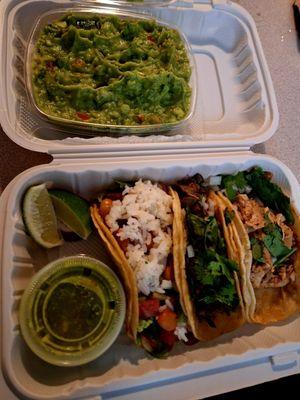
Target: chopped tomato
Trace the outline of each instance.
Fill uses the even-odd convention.
[[[111,210],[113,201],[110,199],[105,198],[105,199],[102,200],[99,207],[99,211],[101,216],[104,217],[109,214],[110,210]]]
[[[172,311],[168,308],[165,308],[157,317],[157,321],[161,328],[167,331],[174,331],[177,325],[177,317],[176,313]]]
[[[77,58],[72,62],[72,66],[75,68],[81,68],[85,66],[85,61],[79,58]]]
[[[156,316],[158,312],[160,305],[160,303],[158,299],[153,298],[151,299],[147,299],[139,302],[139,315],[141,319],[147,319]]]
[[[155,39],[154,38],[152,35],[153,34],[149,34],[148,33],[147,38],[150,42],[155,43]]]
[[[90,117],[88,113],[84,112],[76,112],[76,114],[81,120],[86,121],[90,119]]]
[[[54,61],[49,60],[47,61],[46,62],[46,68],[47,70],[52,72],[54,69],[55,65]]]
[[[171,281],[174,281],[174,270],[173,266],[169,265],[168,264],[165,268],[165,269],[163,273],[163,279]]]
[[[164,330],[160,335],[160,340],[165,344],[168,346],[169,350],[173,347],[176,340],[176,335],[175,337],[174,331],[168,331]]]
[[[140,114],[136,116],[136,119],[138,123],[141,123],[145,121],[145,116],[142,114]]]

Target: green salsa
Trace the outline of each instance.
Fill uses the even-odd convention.
[[[101,124],[124,125],[143,125],[176,122],[185,118],[190,109],[191,89],[189,85],[191,70],[188,56],[184,43],[176,30],[160,25],[153,20],[125,18],[114,16],[101,16],[93,14],[69,14],[60,19],[46,25],[41,32],[34,51],[32,63],[32,81],[35,100],[39,108],[48,115],[65,119]]]
[[[67,339],[80,339],[92,332],[100,322],[103,308],[101,301],[95,292],[81,285],[76,285],[69,282],[62,282],[52,292],[46,307],[45,316],[48,324],[53,333],[62,338]]]

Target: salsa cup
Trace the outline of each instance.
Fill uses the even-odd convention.
[[[90,362],[105,352],[113,343],[121,331],[125,316],[125,295],[121,284],[114,272],[100,261],[83,255],[60,258],[42,268],[32,279],[22,296],[19,314],[20,327],[23,338],[32,351],[39,357],[50,364],[67,367],[80,365]]]

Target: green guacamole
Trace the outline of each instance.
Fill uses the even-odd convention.
[[[39,108],[48,115],[70,120],[101,124],[124,125],[142,125],[175,122],[185,119],[190,107],[191,90],[188,83],[190,78],[191,70],[186,48],[178,32],[158,24],[152,20],[122,19],[116,16],[100,16],[92,14],[68,14],[63,18],[45,26],[42,31],[36,44],[32,64],[33,71],[32,80],[35,100]]]

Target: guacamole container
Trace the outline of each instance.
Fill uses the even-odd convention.
[[[165,123],[142,124],[136,123],[132,125],[102,124],[94,122],[76,120],[76,119],[68,119],[61,117],[52,115],[44,111],[38,106],[34,89],[32,75],[32,59],[37,41],[44,26],[53,21],[61,19],[66,14],[66,10],[61,9],[48,11],[40,16],[37,20],[30,35],[26,52],[26,60],[25,77],[28,95],[32,108],[32,113],[36,113],[41,117],[48,120],[53,123],[65,126],[67,130],[76,129],[81,131],[85,134],[96,135],[100,132],[123,135],[137,135],[155,133],[176,130],[184,127],[192,117],[194,110],[196,101],[197,89],[196,68],[192,51],[186,38],[179,28],[176,28],[181,38],[187,54],[191,70],[191,76],[189,82],[189,86],[191,90],[190,102],[188,111],[185,117],[178,121]],[[68,9],[67,13],[76,13],[76,16],[81,15],[118,16],[121,20],[132,19],[136,21],[143,20],[154,20],[156,24],[175,29],[174,26],[157,18],[142,13],[138,13],[133,10],[133,3],[127,1],[127,9],[122,9],[105,6],[98,8],[94,7],[72,8]]]
[[[27,347],[21,335],[18,316],[21,298],[34,275],[47,264],[60,258],[82,253],[99,260],[113,268],[112,262],[94,231],[86,241],[66,242],[62,247],[46,250],[37,246],[27,234],[22,221],[21,208],[23,195],[30,186],[45,182],[47,186],[68,190],[88,199],[94,198],[115,179],[127,180],[145,178],[170,183],[189,175],[200,173],[205,177],[236,172],[257,165],[272,173],[274,179],[292,198],[296,208],[300,212],[300,186],[292,172],[278,160],[266,155],[254,154],[250,148],[269,139],[277,129],[279,118],[273,86],[255,25],[250,15],[240,6],[225,0],[211,0],[178,2],[162,7],[138,7],[140,12],[178,26],[188,39],[195,60],[197,95],[194,115],[184,128],[178,128],[175,135],[159,134],[145,136],[125,133],[119,137],[107,133],[89,138],[78,128],[53,124],[33,110],[28,98],[25,70],[26,53],[34,25],[43,14],[64,10],[101,7],[101,3],[64,0],[0,0],[0,45],[3,57],[0,66],[0,120],[5,133],[16,143],[28,149],[51,154],[53,162],[23,172],[10,183],[2,194],[0,203],[1,317],[1,356],[3,377],[1,397],[10,400],[22,397],[39,400],[88,399],[138,399],[155,397],[181,399],[201,398],[279,378],[299,372],[300,336],[300,319],[296,316],[282,323],[265,327],[246,325],[213,341],[189,347],[178,345],[166,360],[153,360],[122,333],[105,353],[95,360],[83,366],[64,368],[44,362]],[[130,10],[120,10],[126,14],[133,12],[134,6],[130,5]]]

